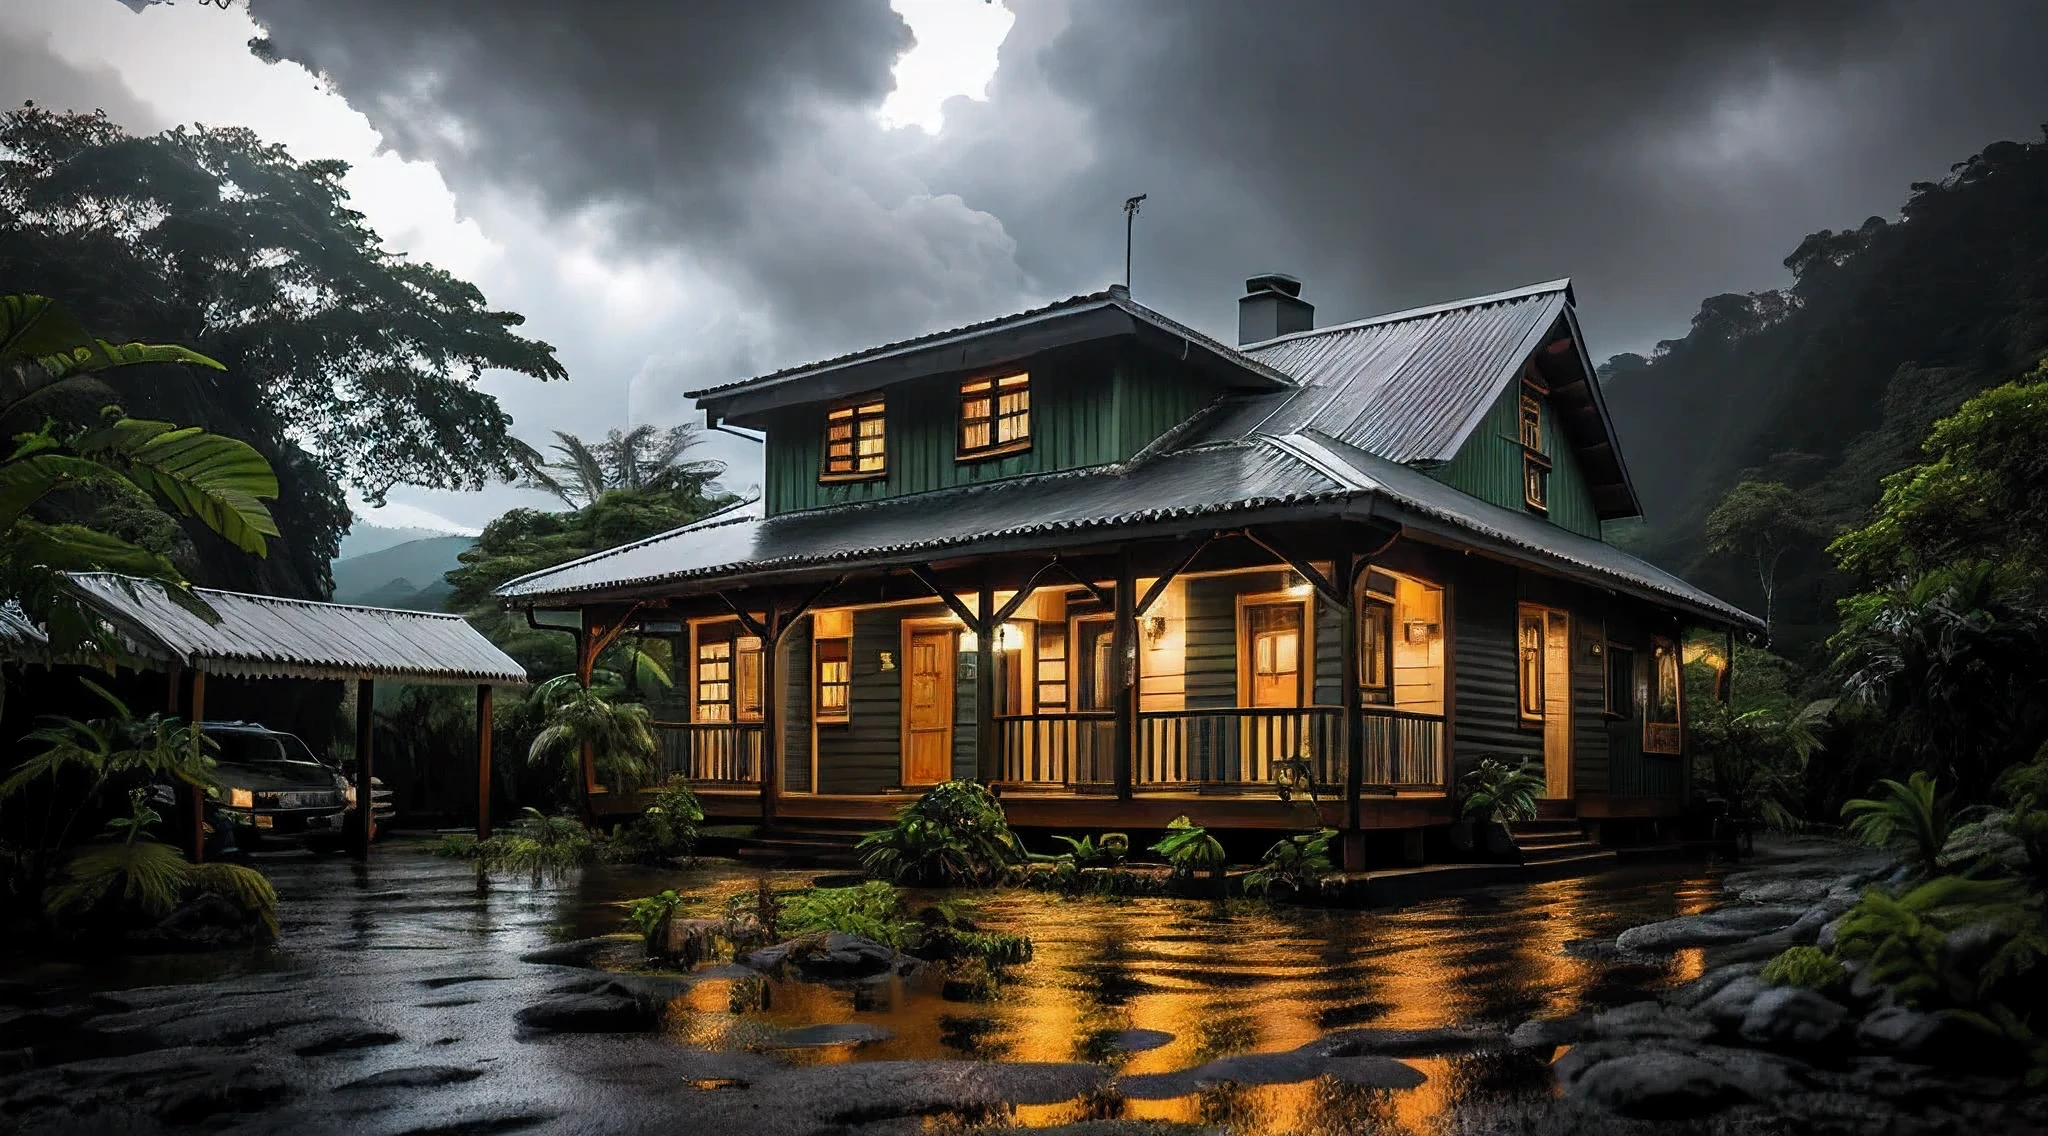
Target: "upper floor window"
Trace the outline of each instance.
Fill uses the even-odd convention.
[[[1534,395],[1524,393],[1520,401],[1520,442],[1525,448],[1542,451],[1541,411],[1540,403]]]
[[[880,396],[837,407],[827,413],[824,458],[821,480],[858,480],[886,476],[885,402]]]
[[[1027,449],[1030,444],[1029,376],[1023,372],[1006,376],[971,380],[961,385],[959,458],[966,459],[1012,453]]]
[[[1541,403],[1537,395],[1541,388],[1526,380],[1519,402],[1519,442],[1523,450],[1523,476],[1525,505],[1533,510],[1547,512],[1547,481],[1551,465],[1544,451]]]

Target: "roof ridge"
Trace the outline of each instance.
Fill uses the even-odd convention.
[[[1497,293],[1437,303],[1291,333],[1240,346],[1239,350],[1246,353],[1279,344],[1332,333],[1409,320],[1519,299],[1556,291],[1570,292],[1571,281],[1568,276]]]
[[[657,541],[684,534],[762,518],[733,515],[748,507],[762,502],[762,495],[758,495],[739,499],[697,520],[620,545],[600,550],[556,564],[537,569],[505,581],[493,588],[491,594],[496,595],[503,589],[539,576],[577,565],[599,561]]]
[[[266,603],[320,607],[456,620],[465,619],[460,613],[388,607],[247,592],[193,585],[190,590],[200,594],[262,601]],[[111,571],[66,573],[74,578],[122,579],[164,587],[160,581],[112,572]]]

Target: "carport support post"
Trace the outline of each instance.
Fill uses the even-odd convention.
[[[478,684],[476,693],[478,794],[477,840],[489,840],[491,833],[490,806],[492,772],[492,749],[494,718],[493,707],[493,688],[489,683]]]
[[[370,678],[358,679],[356,718],[357,733],[356,752],[356,820],[351,852],[359,859],[367,859],[375,830],[373,780],[373,759],[374,683]]]
[[[203,862],[205,843],[205,790],[193,784],[184,789],[190,816],[192,837],[188,853],[190,861],[195,864]],[[190,721],[194,729],[193,746],[203,746],[203,737],[197,729],[204,720],[205,684],[206,673],[201,670],[193,669],[191,676]]]

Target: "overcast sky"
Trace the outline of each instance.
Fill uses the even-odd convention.
[[[491,382],[527,439],[695,417],[679,391],[1097,289],[1122,277],[1123,198],[1143,191],[1132,288],[1138,299],[1228,339],[1243,277],[1275,269],[1299,275],[1322,323],[1571,275],[1596,358],[1680,334],[1703,296],[1782,284],[1781,260],[1805,234],[1895,212],[1912,181],[1933,179],[1992,139],[2034,137],[2048,116],[2048,3],[1991,0],[1909,3],[1427,0],[1415,3],[1177,0],[783,0],[703,5],[634,0],[242,0],[228,12],[193,0],[0,0],[0,104],[102,109],[138,132],[190,121],[248,126],[300,156],[346,158],[355,199],[391,246],[470,278],[560,350],[572,383]],[[478,524],[528,496],[508,488],[470,495],[399,489],[376,521]],[[758,478],[758,453],[741,441],[712,434],[705,451],[733,463],[726,484],[744,490]],[[245,45],[262,34],[284,61],[261,63]]]

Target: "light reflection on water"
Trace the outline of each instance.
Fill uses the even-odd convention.
[[[893,1031],[884,1042],[796,1051],[792,1059],[823,1062],[958,1057],[1021,1062],[1104,1061],[1126,1075],[1174,1071],[1233,1054],[1290,1050],[1344,1027],[1415,1029],[1462,1024],[1514,1024],[1619,1002],[1700,973],[1699,952],[1684,952],[1664,968],[1596,961],[1566,952],[1568,941],[1607,938],[1634,924],[1705,910],[1718,896],[1713,873],[1693,864],[1622,869],[1595,877],[1492,889],[1394,911],[1325,911],[1162,899],[1070,899],[1008,891],[969,898],[979,923],[1030,935],[1036,951],[987,1001],[948,1001],[933,977],[860,990],[755,978],[707,978],[671,1010],[670,1036],[712,1049],[757,1047],[782,1029],[828,1023],[866,1023]],[[1246,1133],[1383,1130],[1431,1134],[1459,1109],[1555,1091],[1540,1061],[1475,1055],[1408,1060],[1430,1078],[1417,1089],[1388,1092],[1317,1082],[1268,1086],[1223,1086],[1173,1101],[1091,1100],[1017,1109],[1017,1123],[1035,1126],[1106,1116],[1218,1124]],[[687,873],[591,873],[563,917],[562,933],[581,936],[618,930],[622,901],[672,885],[693,895],[696,915],[722,910],[727,897],[752,890],[759,876],[726,865]],[[1136,1055],[1105,1052],[1103,1038],[1127,1028],[1166,1031],[1173,1041]],[[775,873],[777,887],[802,886],[803,874]]]

